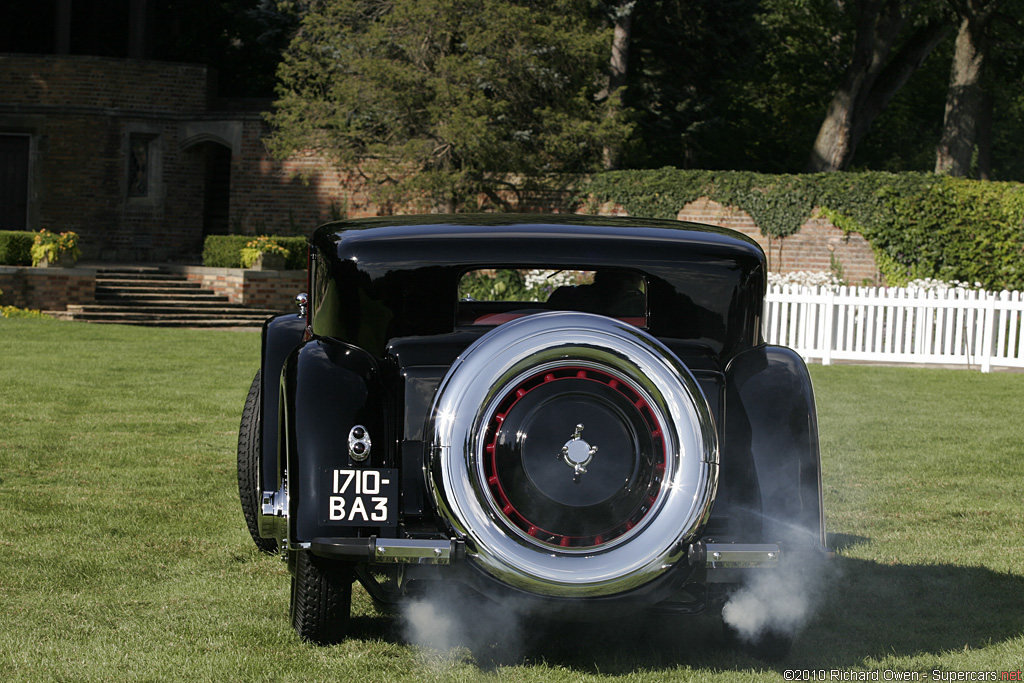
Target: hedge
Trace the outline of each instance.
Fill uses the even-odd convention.
[[[633,216],[674,219],[685,205],[702,197],[746,211],[766,236],[784,238],[797,232],[817,208],[844,232],[858,232],[872,245],[879,268],[890,284],[902,284],[911,279],[928,277],[978,283],[988,289],[1024,289],[1024,184],[976,181],[924,173],[832,173],[797,175],[773,175],[745,172],[695,171],[666,168],[648,171],[617,171],[594,175],[583,184],[577,200],[593,208],[608,201],[620,204]]]
[[[0,231],[0,265],[27,266],[32,265],[32,258],[30,252],[35,233],[23,231]]]
[[[203,253],[203,265],[210,267],[235,268],[242,268],[241,251],[254,237],[242,235],[212,235],[205,238]],[[288,237],[270,236],[274,241],[289,250],[289,255],[286,260],[285,268],[298,270],[307,268],[307,241],[305,237]]]

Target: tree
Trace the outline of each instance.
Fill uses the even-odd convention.
[[[607,86],[597,97],[614,98],[606,114],[613,118],[618,117],[620,109],[617,103],[620,89],[626,86],[628,74],[628,66],[633,16],[637,0],[618,0],[613,9],[613,35],[611,55],[609,60]],[[605,170],[614,170],[618,168],[622,149],[617,146],[606,146],[603,151],[603,166]]]
[[[947,94],[942,136],[936,150],[935,172],[965,177],[969,174],[975,149],[990,127],[990,106],[983,89],[983,78],[990,47],[990,27],[1002,0],[950,0],[960,19]],[[982,144],[979,153],[979,171],[982,177],[988,177],[990,169],[989,146]],[[988,125],[983,122],[983,117],[987,119]]]
[[[941,7],[917,0],[860,0],[849,4],[854,12],[854,44],[842,81],[833,94],[807,164],[807,170],[813,172],[843,170],[849,166],[857,146],[873,122],[933,50],[951,31],[952,26],[948,13]]]
[[[630,131],[620,115],[608,115],[619,99],[614,95],[597,102],[612,35],[595,5],[587,0],[306,0],[296,3],[304,17],[279,69],[278,99],[269,119],[275,130],[267,145],[280,158],[304,149],[323,153],[339,165],[356,170],[375,187],[378,201],[404,202],[420,197],[451,210],[474,205],[482,195],[489,204],[508,206],[502,191],[521,193],[550,174],[599,170],[603,149],[621,144]]]
[[[162,60],[205,63],[216,71],[218,94],[225,97],[251,97],[268,98],[273,95],[275,84],[275,71],[296,24],[295,15],[278,9],[274,0],[153,0],[156,27],[154,57]]]
[[[636,3],[632,14],[629,51],[629,68],[622,100],[627,113],[636,124],[635,134],[623,151],[621,165],[625,167],[730,167],[737,163],[736,158],[753,148],[751,134],[764,133],[763,123],[739,130],[728,123],[738,118],[738,104],[763,92],[763,82],[756,83],[757,50],[765,44],[754,36],[754,15],[760,0],[646,0]]]
[[[991,148],[991,179],[1024,181],[1024,156],[1020,152],[1021,141],[1024,137],[1024,81],[1020,78],[1024,70],[1024,3],[1009,2],[1004,4],[990,30],[990,48],[985,73],[985,90],[991,105],[991,117],[990,142],[979,138],[979,151]],[[980,153],[979,166],[983,167],[984,155]]]

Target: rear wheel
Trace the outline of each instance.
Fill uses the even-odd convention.
[[[296,632],[302,639],[323,645],[338,643],[347,637],[350,618],[353,575],[350,565],[317,557],[308,551],[300,550],[295,552],[295,561],[291,586],[291,602],[290,607],[292,624]]]
[[[278,547],[275,539],[260,537],[258,527],[258,516],[261,511],[259,472],[259,463],[261,456],[262,430],[261,417],[261,373],[257,371],[247,396],[241,419],[238,439],[237,460],[237,469],[240,501],[247,528],[258,549],[268,553],[274,553]]]

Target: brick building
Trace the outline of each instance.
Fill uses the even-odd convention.
[[[205,66],[78,55],[74,56],[1,54],[0,63],[0,171],[4,180],[0,196],[0,229],[41,229],[79,232],[85,257],[104,260],[167,260],[195,258],[207,234],[304,231],[343,208],[353,215],[374,213],[359,185],[314,159],[300,158],[282,163],[269,158],[261,139],[269,132],[260,112],[262,102],[225,102],[213,96],[210,71]],[[298,170],[312,171],[306,181],[295,176]]]
[[[185,16],[177,3],[157,4],[156,0],[54,0],[40,7],[21,0],[0,6],[0,229],[74,231],[80,235],[83,255],[88,260],[198,263],[204,238],[211,234],[305,234],[318,223],[342,215],[355,217],[379,214],[359,176],[336,169],[314,155],[300,155],[282,162],[268,155],[263,141],[270,131],[261,113],[271,107],[271,98],[236,98],[219,87],[220,75],[210,65],[154,60],[155,8],[176,7],[174,17]],[[827,270],[839,262],[852,282],[874,278],[874,258],[859,235],[851,239],[821,219],[813,219],[797,235],[769,245],[747,214],[701,201],[681,209],[679,218],[724,225],[755,236],[768,251],[774,271]],[[532,210],[566,210],[562,196],[531,199]],[[21,15],[3,15],[15,7],[23,7]]]
[[[196,261],[206,235],[229,233],[305,233],[312,226],[343,211],[350,215],[375,214],[358,182],[313,158],[299,157],[282,163],[268,156],[262,141],[269,131],[261,113],[270,107],[269,97],[227,97],[218,87],[218,72],[207,65],[153,60],[155,38],[161,30],[153,15],[164,6],[152,0],[57,0],[35,6],[15,0],[0,10],[0,229],[74,231],[80,235],[84,258],[111,261]]]

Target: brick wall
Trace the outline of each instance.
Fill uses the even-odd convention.
[[[307,235],[318,225],[337,217],[358,218],[394,213],[439,213],[442,205],[426,196],[421,203],[393,207],[381,207],[372,198],[374,187],[354,169],[348,170],[339,169],[318,154],[296,154],[284,160],[273,159],[267,151],[264,140],[271,132],[266,123],[261,121],[245,122],[241,154],[232,160],[231,225],[238,232],[249,234]],[[501,193],[503,199],[518,210],[536,212],[566,212],[574,191],[557,189],[547,194],[518,198],[511,192]],[[480,197],[482,203],[488,201],[486,197]]]
[[[201,252],[205,161],[201,148],[183,149],[179,137],[183,123],[206,112],[210,82],[204,66],[80,56],[0,55],[0,131],[28,132],[32,137],[33,153],[29,228],[79,232],[84,259],[159,261]],[[130,197],[128,190],[129,143],[132,135],[140,135],[149,140],[150,171],[147,197]]]
[[[881,283],[882,279],[875,263],[874,255],[868,242],[856,232],[846,235],[827,220],[816,215],[807,220],[796,233],[783,239],[770,240],[762,234],[748,213],[736,208],[724,206],[706,198],[701,198],[683,207],[677,214],[677,219],[722,227],[738,231],[755,240],[767,254],[769,271],[783,273],[803,271],[822,272],[839,269],[844,280],[850,284]],[[620,204],[605,204],[598,208],[599,215],[614,216],[627,216],[628,212]]]
[[[337,217],[357,218],[381,215],[385,211],[371,199],[372,186],[354,170],[339,170],[321,156],[313,154],[297,154],[285,160],[273,159],[267,151],[264,140],[271,132],[264,122],[253,121],[245,123],[241,154],[233,159],[232,174],[230,223],[235,231],[247,234],[307,235],[318,225]],[[404,211],[436,212],[438,207],[426,205],[413,209],[407,207]]]
[[[229,298],[232,303],[284,312],[296,311],[295,296],[307,290],[307,275],[305,270],[281,271],[263,271],[185,266],[166,266],[165,271],[185,274],[188,279]],[[43,268],[0,266],[0,288],[3,292],[0,304],[49,311],[65,311],[68,304],[95,304],[95,288],[96,270],[91,268]]]
[[[307,234],[318,225],[338,215],[357,217],[376,215],[378,209],[369,202],[365,185],[352,174],[338,171],[318,157],[298,155],[285,162],[272,159],[264,146],[264,138],[271,132],[262,122],[247,122],[243,133],[242,154],[232,159],[232,173],[230,223],[234,231],[246,234],[275,234],[284,235]]]
[[[295,296],[301,292],[307,291],[307,274],[305,270],[278,271],[268,270],[258,271],[245,269],[172,266],[167,270],[185,274],[188,279],[229,298],[231,303],[286,312],[296,311]]]
[[[205,110],[209,96],[209,84],[205,66],[140,60],[127,60],[79,55],[59,57],[46,55],[0,54],[0,90],[9,102],[56,107],[82,107],[130,110],[140,112],[192,112]]]
[[[834,268],[840,269],[845,280],[851,284],[876,283],[881,279],[875,264],[874,255],[867,241],[857,233],[846,235],[827,220],[815,215],[803,224],[798,232],[783,239],[769,239],[763,235],[749,214],[733,207],[727,207],[707,199],[702,198],[683,207],[676,218],[729,228],[745,234],[758,242],[768,257],[770,271],[781,273],[803,271],[826,272]]]
[[[50,113],[47,123],[47,149],[41,160],[45,182],[41,191],[38,227],[58,232],[72,230],[80,234],[84,258],[110,260],[158,260],[201,251],[202,235],[203,158],[196,151],[180,150],[176,123],[111,117],[100,115]],[[153,137],[152,144],[162,156],[161,176],[152,180],[149,198],[127,198],[126,163],[129,133],[139,125]]]
[[[86,304],[95,302],[95,270],[87,268],[40,268],[0,266],[0,288],[3,292],[1,299],[3,305],[50,311],[65,311],[68,304]]]

